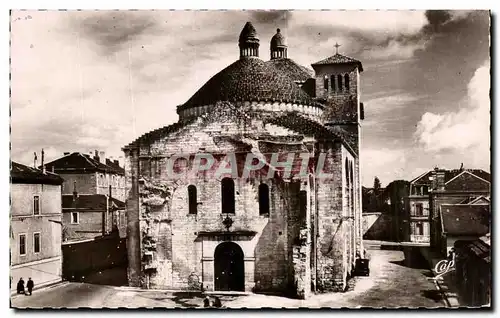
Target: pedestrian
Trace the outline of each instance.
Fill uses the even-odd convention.
[[[30,296],[32,295],[32,291],[34,287],[34,283],[32,279],[31,278],[30,276],[27,283],[27,288]]]
[[[216,296],[214,296],[213,306],[217,308],[223,307],[222,306],[222,304],[220,298]]]
[[[24,281],[22,277],[21,277],[18,282],[17,285],[17,293],[20,294],[24,294]]]
[[[208,296],[206,296],[203,301],[204,305],[205,308],[210,307],[210,300]]]

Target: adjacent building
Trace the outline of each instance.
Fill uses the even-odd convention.
[[[125,184],[124,169],[120,165],[118,160],[107,159],[104,152],[95,150],[94,154],[89,154],[77,152],[70,153],[68,152],[62,157],[46,164],[46,169],[62,176],[64,179],[62,190],[63,195],[72,195],[75,188],[81,194],[95,194],[108,195],[111,187],[113,198],[117,199],[123,202],[125,199]]]
[[[18,280],[22,277],[25,281],[31,276],[37,287],[61,281],[62,268],[61,237],[62,228],[61,223],[61,186],[64,180],[59,176],[50,172],[29,167],[12,161],[11,166],[11,180],[10,239],[11,289],[15,289]]]
[[[466,306],[473,306],[475,307],[491,305],[492,283],[491,246],[491,242],[489,232],[488,234],[474,241],[457,241],[455,245],[455,271],[454,276],[456,285],[458,289],[461,305]]]
[[[79,241],[99,237],[110,234],[113,230],[118,231],[121,237],[126,237],[126,224],[125,205],[123,202],[108,195],[98,194],[78,194],[76,191],[73,195],[62,195],[63,229],[63,242],[72,241]]]
[[[363,70],[361,62],[338,53],[313,64],[314,75],[289,58],[285,39],[279,30],[271,41],[271,60],[266,62],[259,58],[259,37],[251,23],[246,23],[239,37],[240,58],[215,75],[185,103],[177,108],[179,122],[146,134],[124,147],[128,227],[129,284],[146,288],[164,288],[286,292],[304,298],[314,291],[344,291],[352,274],[356,258],[363,257],[359,149],[362,113],[359,88],[360,74]],[[242,167],[248,154],[284,153],[287,162],[287,154],[310,153],[310,163],[324,162],[324,170],[332,177],[324,178],[314,169],[309,169],[305,175],[287,175],[277,168],[277,162],[263,161],[263,169],[246,175],[231,172],[217,173],[221,165],[229,163]],[[190,170],[199,154],[210,154],[214,159],[213,168]]]
[[[469,203],[476,200],[476,202],[489,202],[489,198],[491,190],[491,176],[489,173],[479,169],[460,169],[448,170],[436,168],[436,169],[426,172],[414,179],[410,183],[410,191],[407,201],[407,205],[410,212],[410,241],[417,243],[427,243],[433,246],[437,246],[441,235],[441,227],[439,219],[440,206],[443,204],[454,204]]]
[[[490,232],[490,225],[491,219],[490,206],[483,204],[442,204],[440,207],[439,221],[441,226],[439,239],[437,244],[440,248],[441,255],[448,255],[453,248],[456,241],[476,240]]]

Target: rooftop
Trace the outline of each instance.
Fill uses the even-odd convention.
[[[34,168],[18,163],[12,161],[10,173],[11,177],[11,183],[37,184],[44,184],[61,185],[64,181],[59,175],[46,171],[45,174],[42,170]]]
[[[295,82],[303,82],[310,78],[314,78],[314,71],[310,70],[305,67],[298,64],[291,59],[287,58],[278,58],[267,61],[266,64],[274,66],[277,69],[291,78]]]
[[[360,61],[350,57],[342,55],[343,54],[336,53],[336,54],[327,58],[312,64],[311,64],[313,67],[319,65],[341,64],[354,64],[358,66],[359,67],[359,71],[362,72],[363,70],[362,64]]]
[[[451,204],[443,204],[441,207],[441,218],[444,232],[450,235],[463,236],[482,236],[486,234],[490,231],[490,222],[491,220],[490,209],[488,205]]]
[[[257,58],[239,59],[215,75],[203,86],[183,105],[179,106],[180,110],[197,106],[212,105],[219,101],[237,102],[242,101],[293,103],[303,105],[316,105],[317,103],[305,92],[288,76],[272,65]]]
[[[70,194],[71,195],[62,195],[62,209],[75,209],[79,211],[105,211],[107,207],[107,202],[108,196],[101,194],[94,194],[90,195],[86,194],[77,194],[76,200],[74,200],[74,195]],[[112,197],[111,200],[111,208],[116,209],[125,209],[125,203],[117,199]]]
[[[103,172],[116,174],[120,175],[124,175],[124,168],[120,167],[119,164],[108,159],[105,160],[105,163],[101,162],[95,157],[88,154],[84,154],[79,152],[73,152],[73,153],[66,155],[63,157],[55,160],[46,164],[46,169],[52,171],[62,174],[67,173],[82,173],[99,171]]]

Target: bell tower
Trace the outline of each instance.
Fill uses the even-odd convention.
[[[360,74],[363,70],[361,62],[338,53],[339,44],[335,44],[336,54],[311,65],[315,72],[316,85],[315,90],[317,100],[325,105],[323,116],[323,124],[334,130],[339,130],[345,134],[346,133],[352,147],[357,151],[359,148],[359,140],[360,124],[364,117],[364,112],[363,105],[360,101]]]

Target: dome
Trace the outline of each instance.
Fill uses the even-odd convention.
[[[278,27],[277,32],[272,38],[270,44],[271,50],[280,47],[287,47],[285,38],[282,34],[279,28]]]
[[[219,101],[228,101],[232,102],[245,101],[260,101],[290,103],[305,105],[316,105],[312,98],[293,82],[293,80],[284,73],[272,66],[259,59],[240,59],[230,65],[215,75],[203,86],[183,105],[179,108],[184,109],[199,106],[212,105]]]
[[[298,64],[292,60],[288,58],[279,58],[275,59],[271,59],[265,63],[271,65],[283,73],[287,75],[295,82],[303,82],[309,79],[314,77],[314,73],[310,70],[305,67]]]

